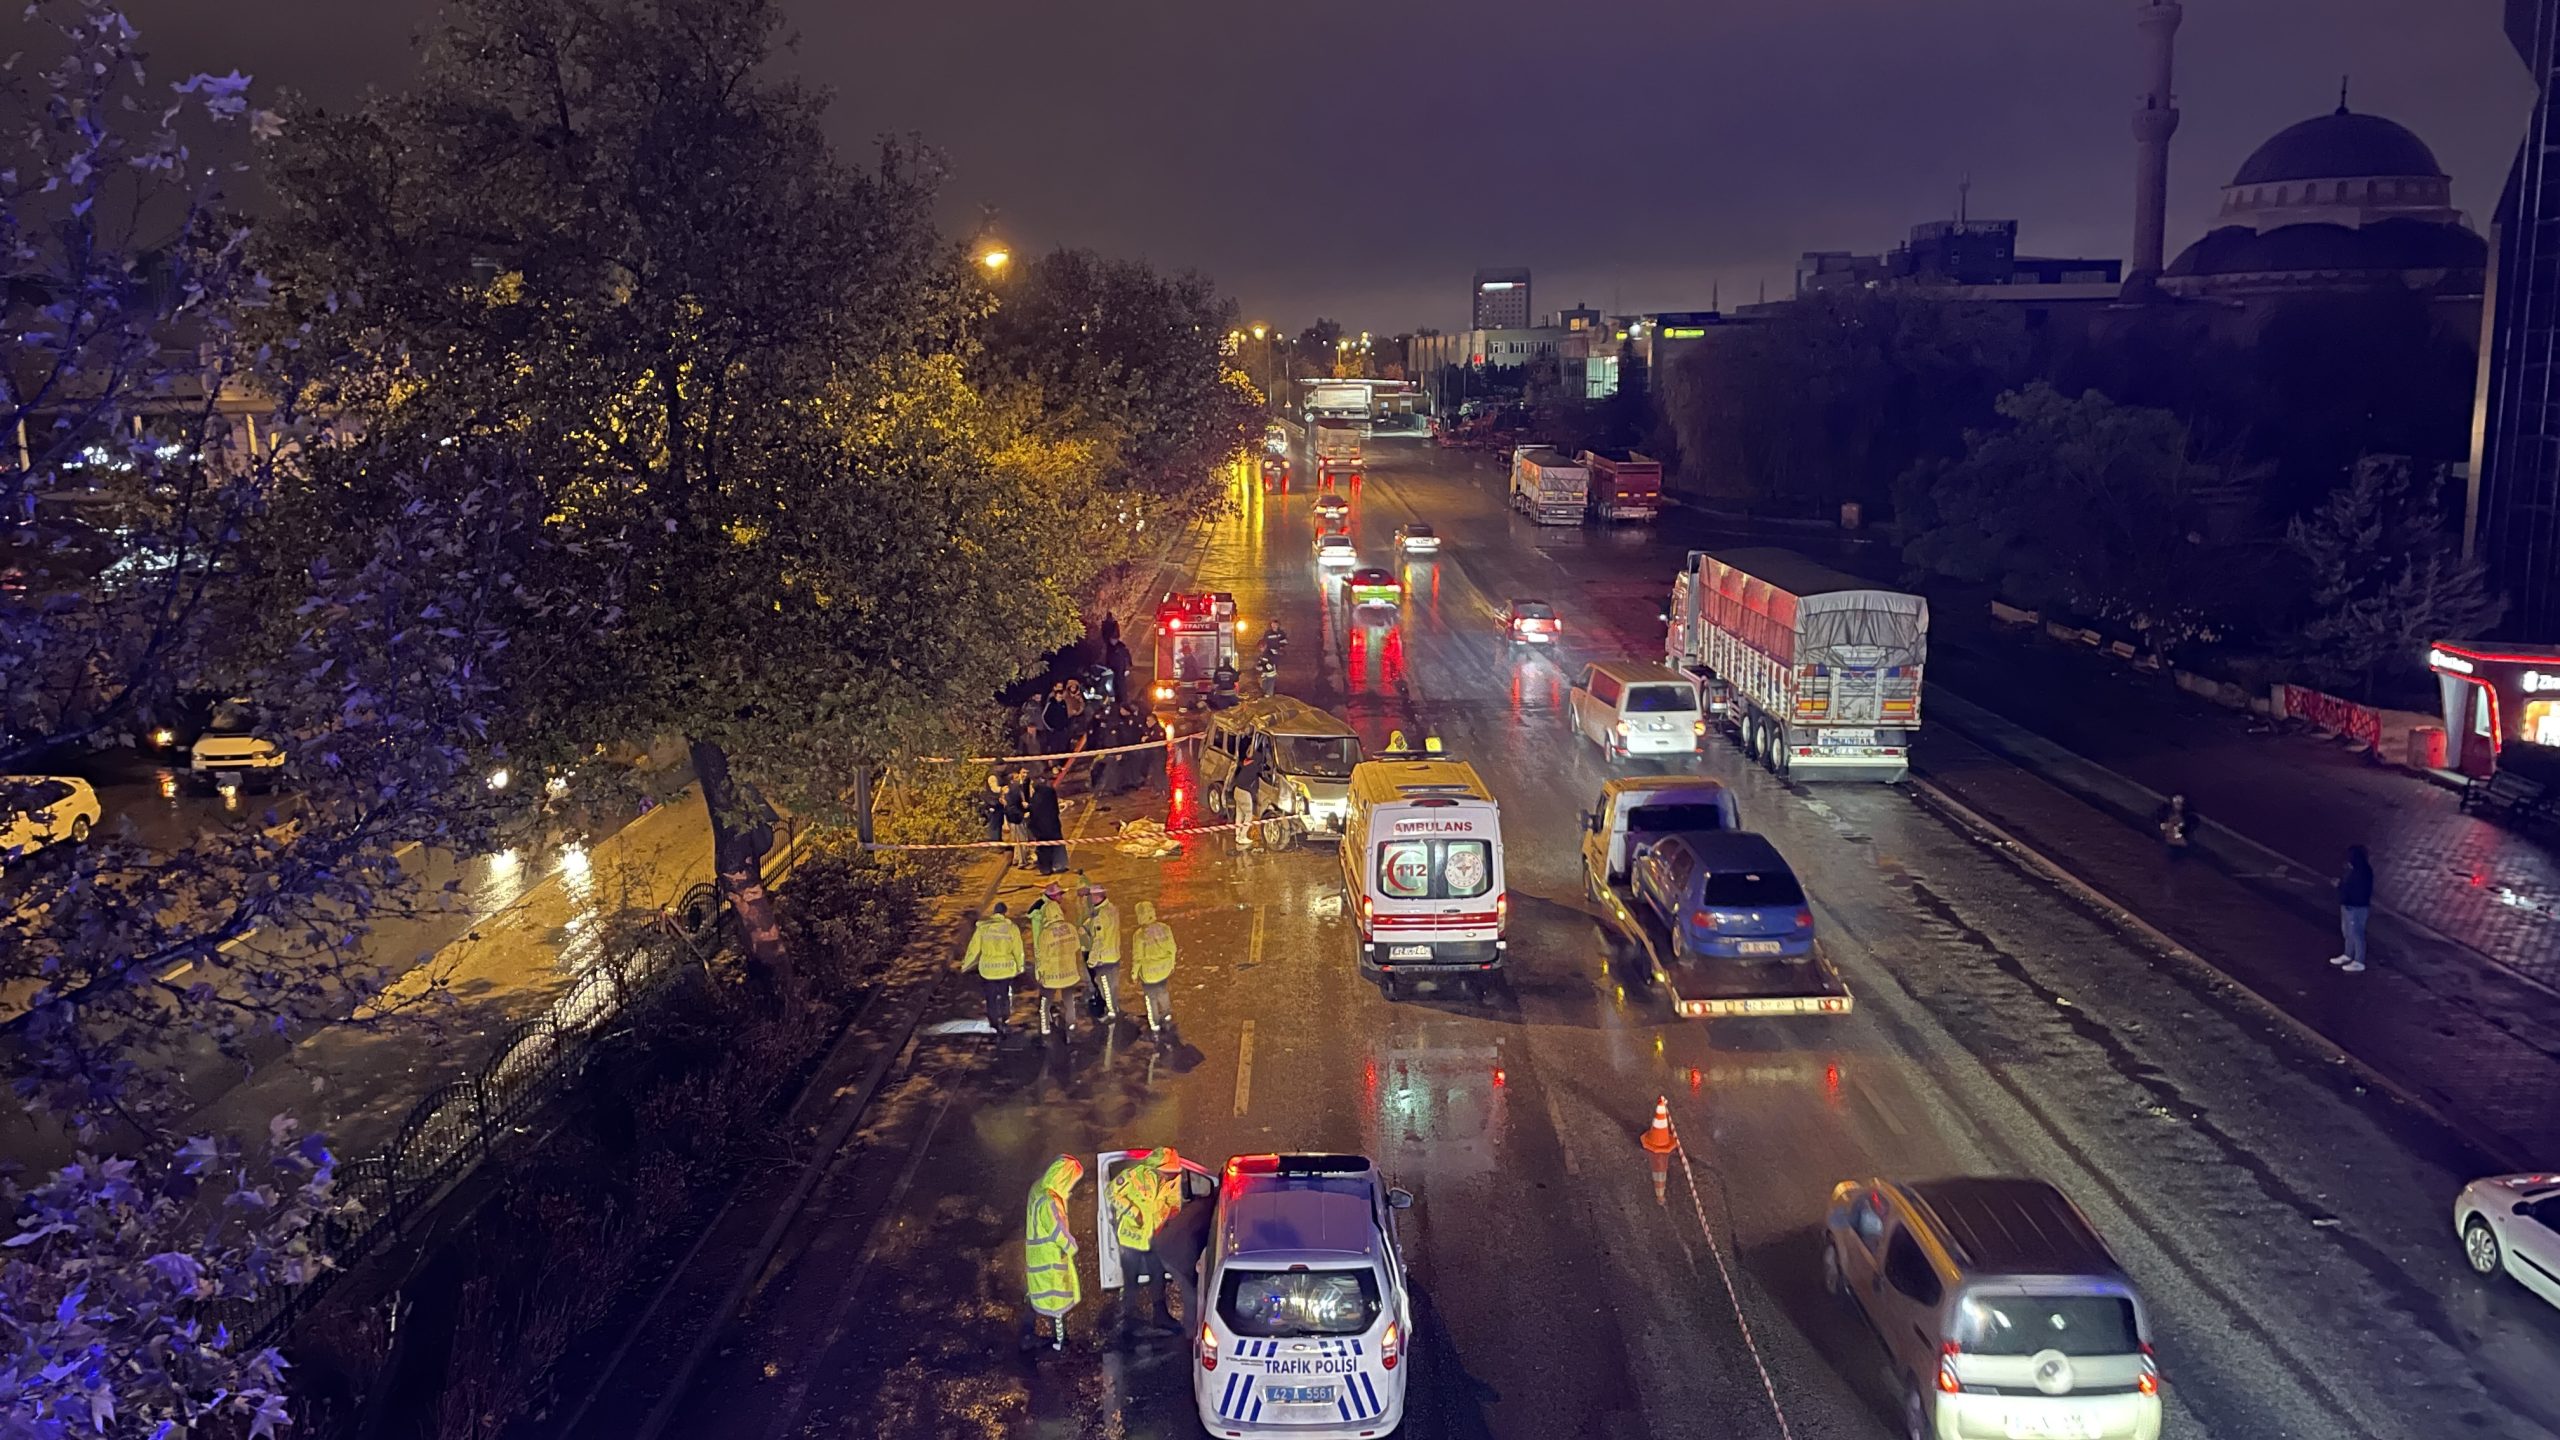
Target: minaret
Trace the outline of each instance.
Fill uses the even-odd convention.
[[[2178,0],[2135,0],[2137,25],[2143,39],[2145,88],[2132,120],[2137,146],[2136,208],[2130,283],[2155,280],[2165,264],[2165,212],[2167,197],[2169,143],[2180,121],[2173,94],[2174,37],[2184,13]]]

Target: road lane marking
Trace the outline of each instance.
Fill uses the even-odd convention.
[[[1566,1140],[1566,1132],[1553,1091],[1542,1087],[1542,1093],[1552,1130],[1555,1136],[1565,1170],[1568,1175],[1579,1175],[1579,1164]]]
[[[1790,1419],[1779,1399],[1769,1367],[1758,1343],[1716,1233],[1705,1212],[1702,1193],[1696,1179],[1687,1150],[1675,1123],[1672,1133],[1675,1144],[1674,1155],[1678,1159],[1709,1254],[1716,1267],[1734,1317],[1777,1424],[1781,1440],[1794,1440]]]
[[[1254,909],[1249,941],[1247,967],[1258,966],[1261,960],[1264,947],[1266,911],[1264,907],[1258,906]]]
[[[1254,1041],[1254,1020],[1246,1019],[1242,1025],[1239,1046],[1239,1058],[1232,1113],[1241,1118],[1249,1108]]]
[[[1908,1132],[1905,1127],[1893,1114],[1890,1108],[1880,1101],[1872,1089],[1861,1077],[1851,1081],[1866,1108],[1897,1137],[1907,1137]]]

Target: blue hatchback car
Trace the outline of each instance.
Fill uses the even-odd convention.
[[[1692,831],[1662,837],[1642,849],[1632,864],[1634,889],[1677,939],[1683,957],[1775,960],[1799,964],[1810,959],[1814,942],[1814,921],[1802,889],[1787,863],[1764,837],[1745,831]]]

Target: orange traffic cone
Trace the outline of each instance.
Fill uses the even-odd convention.
[[[1668,1153],[1654,1150],[1648,1157],[1652,1176],[1653,1188],[1658,1207],[1667,1206]]]
[[[1667,1154],[1676,1148],[1677,1144],[1671,1130],[1666,1097],[1660,1097],[1657,1102],[1650,1127],[1645,1134],[1642,1141],[1644,1148],[1658,1154]]]

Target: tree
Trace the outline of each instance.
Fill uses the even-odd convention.
[[[994,399],[1021,396],[1034,410],[1033,432],[1050,442],[1083,442],[1103,458],[1094,487],[1108,504],[1108,523],[1079,527],[1087,549],[1103,544],[1107,561],[1124,558],[1112,538],[1133,541],[1147,525],[1174,522],[1217,492],[1204,483],[1214,470],[1259,440],[1262,422],[1257,398],[1243,373],[1233,368],[1221,348],[1237,313],[1199,274],[1162,275],[1140,262],[1107,259],[1086,251],[1060,249],[1032,262],[1010,279],[982,329],[983,348],[971,371]]]
[[[1850,499],[1878,508],[1892,496],[1895,479],[1916,464],[1957,454],[1968,428],[1990,421],[1994,399],[2024,378],[2029,352],[2022,324],[2013,313],[1913,291],[1816,291],[1784,306],[1765,324],[1731,328],[1675,365],[1663,399],[1689,473],[1711,494],[1785,501],[1807,511],[1828,512]]]
[[[2443,471],[2418,465],[2405,456],[2370,456],[2357,461],[2346,482],[2315,510],[2291,523],[2286,543],[2310,572],[2312,616],[2299,632],[2294,657],[2323,682],[2353,684],[2371,701],[2384,666],[2403,660],[2414,670],[2429,643],[2477,636],[2498,623],[2505,602],[2491,593],[2481,563],[2461,557],[2446,516]]]
[[[2009,597],[2027,604],[2068,606],[2090,615],[2136,623],[2161,647],[2214,612],[2219,592],[2197,520],[2198,491],[2219,475],[2190,458],[2188,431],[2168,412],[2120,405],[2093,390],[2073,399],[2040,382],[1998,400],[2003,425],[1969,432],[1962,458],[1913,467],[1900,486],[1899,509],[1910,537],[1904,553],[1913,565],[1957,579],[1998,584]]]
[[[248,1038],[344,1021],[395,969],[363,946],[371,923],[414,899],[398,858],[403,846],[483,849],[507,818],[483,782],[494,698],[510,688],[508,639],[522,626],[565,630],[547,610],[548,547],[490,455],[466,445],[399,467],[321,437],[237,325],[265,296],[201,143],[226,129],[269,129],[238,74],[151,84],[134,27],[101,0],[39,4],[39,52],[0,98],[17,152],[0,170],[8,334],[0,415],[20,444],[0,450],[0,542],[13,582],[0,588],[0,774],[21,776],[136,743],[192,689],[254,696],[288,749],[292,795],[260,823],[147,846],[116,825],[12,867],[10,903],[0,910],[0,984],[10,999],[5,1050],[14,1095],[83,1143],[109,1137],[128,1154],[79,1160],[8,1196],[15,1221],[0,1270],[1,1433],[155,1437],[207,1428],[266,1435],[281,1421],[277,1357],[243,1348],[222,1313],[308,1279],[321,1264],[315,1229],[340,1209],[327,1148],[280,1118],[254,1154],[226,1136],[178,1140],[170,1116],[195,1101],[181,1083],[209,1042],[238,1062]],[[340,472],[398,501],[331,563],[271,546],[274,503],[310,483],[303,462],[325,449]],[[281,395],[253,442],[223,412]],[[0,821],[26,814],[36,787],[0,781]]]
[[[557,760],[608,739],[673,734],[686,738],[712,823],[717,873],[739,919],[749,966],[776,994],[790,993],[789,960],[759,875],[776,800],[819,815],[841,814],[854,769],[956,742],[990,693],[1071,630],[1078,554],[1063,528],[1070,475],[967,386],[953,356],[991,300],[977,268],[931,225],[936,173],[928,155],[895,145],[867,172],[844,167],[825,144],[815,96],[765,78],[780,18],[773,0],[459,0],[430,44],[418,87],[343,115],[298,111],[276,153],[278,314],[310,329],[311,385],[358,415],[376,445],[427,455],[453,437],[501,439],[527,452],[526,481],[571,559],[562,572],[624,596],[596,643],[551,645],[502,733],[511,752]],[[338,524],[383,512],[376,496],[344,492]]]

